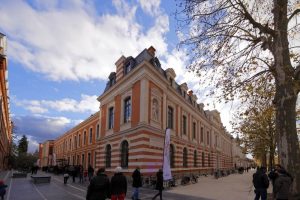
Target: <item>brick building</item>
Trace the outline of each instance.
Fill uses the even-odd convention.
[[[0,170],[6,169],[8,168],[8,164],[10,152],[10,148],[12,140],[12,124],[9,111],[9,101],[8,80],[8,73],[7,58],[5,54],[6,50],[6,36],[0,33]]]
[[[54,140],[48,140],[41,144],[40,142],[39,147],[39,162],[38,164],[40,167],[51,166],[55,165],[54,154]]]
[[[210,173],[218,169],[233,169],[233,139],[226,131],[221,121],[219,112],[215,110],[204,110],[204,104],[197,104],[197,96],[188,88],[186,83],[179,84],[175,81],[176,75],[172,68],[162,70],[159,60],[155,56],[155,49],[151,47],[144,50],[136,58],[122,56],[116,63],[116,72],[111,73],[104,92],[97,98],[100,103],[100,111],[92,115],[87,119],[58,138],[54,142],[54,153],[57,160],[63,160],[67,163],[76,165],[82,164],[86,169],[89,163],[96,168],[105,167],[108,173],[113,172],[115,167],[119,166],[123,168],[124,173],[131,173],[136,166],[140,167],[143,174],[152,174],[162,167],[164,135],[166,128],[171,128],[170,160],[173,173]]]
[[[54,142],[54,151],[57,162],[58,161],[72,165],[83,165],[86,170],[90,163],[95,168],[96,148],[96,139],[99,138],[100,134],[99,116],[99,112],[97,112],[92,115],[87,119],[82,122],[58,138]]]
[[[197,104],[197,96],[193,94],[193,91],[189,90],[186,83],[178,84],[175,80],[176,74],[172,68],[162,70],[159,60],[155,56],[155,49],[151,47],[144,50],[135,58],[122,56],[116,63],[116,72],[111,73],[104,92],[98,99],[100,103],[100,121],[100,137],[97,143],[97,157],[96,168],[105,167],[108,172],[113,170],[116,166],[121,166],[125,172],[132,172],[136,166],[140,166],[141,170],[144,174],[155,172],[162,167],[164,135],[166,128],[171,128],[171,133],[170,160],[173,173],[188,173],[192,172],[201,173],[205,172],[209,173],[216,169],[229,169],[233,168],[232,152],[232,138],[225,130],[220,119],[220,113],[215,110],[209,111],[204,109],[204,104]]]

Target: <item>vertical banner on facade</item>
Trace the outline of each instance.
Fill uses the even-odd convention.
[[[166,129],[165,137],[164,148],[164,153],[163,157],[164,155],[163,162],[163,178],[164,180],[168,180],[172,179],[170,164],[170,129]]]

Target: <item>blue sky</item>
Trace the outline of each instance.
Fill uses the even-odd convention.
[[[110,72],[115,71],[115,62],[121,55],[128,56],[135,56],[143,49],[154,46],[164,69],[173,67],[177,75],[176,81],[180,83],[187,82],[189,87],[198,93],[199,101],[206,103],[212,101],[204,98],[207,90],[197,84],[197,79],[185,70],[188,60],[185,50],[177,48],[178,40],[174,15],[176,8],[176,2],[172,0],[132,0],[128,1],[120,0],[66,0],[62,1],[56,0],[32,0],[28,1],[10,0],[0,0],[0,31],[7,36],[7,53],[9,66],[9,83],[10,109],[13,120],[17,128],[17,134],[26,134],[30,141],[30,151],[35,150],[39,142],[49,139],[54,139],[98,110],[99,104],[96,99],[103,91]],[[227,109],[222,118],[228,125],[228,116],[231,108]],[[218,110],[223,109],[222,106],[214,105]]]

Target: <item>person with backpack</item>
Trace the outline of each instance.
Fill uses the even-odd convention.
[[[261,197],[261,200],[267,200],[267,189],[269,186],[269,180],[267,175],[266,174],[266,168],[264,167],[262,167],[257,169],[256,173],[253,174],[253,183],[255,190],[254,189],[255,195],[255,200],[259,200]]]

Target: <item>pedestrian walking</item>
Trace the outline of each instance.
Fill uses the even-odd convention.
[[[70,165],[72,166],[69,166],[69,170],[71,177],[72,175],[73,183],[75,182],[76,172],[74,165]]]
[[[100,168],[97,172],[96,176],[92,178],[88,187],[87,191],[86,200],[105,200],[105,199],[110,197],[110,183],[109,179],[105,173],[104,174],[105,170],[104,168]]]
[[[79,167],[79,183],[83,183],[83,174],[84,172],[83,167],[81,164]]]
[[[157,182],[156,180],[156,190],[158,190],[158,192],[152,199],[152,200],[156,199],[157,196],[160,196],[160,200],[162,200],[162,190],[164,189],[163,186],[163,173],[162,169],[158,169],[160,170],[156,173]]]
[[[127,190],[127,180],[126,178],[121,171],[123,169],[120,167],[116,167],[114,176],[111,179],[111,200],[124,200],[126,196]]]
[[[140,169],[138,166],[134,171],[132,175],[133,182],[132,185],[133,189],[132,200],[139,200],[139,188],[142,187],[142,180],[141,176]]]
[[[90,182],[94,174],[94,169],[90,164],[88,167],[88,174],[89,180]]]
[[[264,167],[262,167],[257,169],[256,173],[253,174],[253,184],[255,188],[254,193],[255,191],[255,200],[259,200],[261,197],[261,200],[267,200],[267,188],[269,187],[269,183],[268,176],[266,174],[266,168]]]
[[[276,200],[288,200],[290,191],[290,188],[293,180],[292,179],[284,169],[280,169],[279,171],[278,169],[278,176],[275,181],[274,186],[274,196]]]
[[[69,175],[66,171],[63,176],[64,178],[64,184],[67,184],[69,177]]]
[[[6,189],[7,185],[5,185],[3,180],[0,180],[0,194],[1,200],[4,200],[4,197],[6,193]]]

